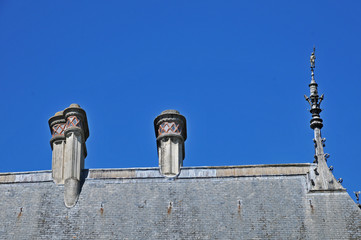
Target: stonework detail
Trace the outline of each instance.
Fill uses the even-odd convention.
[[[80,127],[81,129],[81,121],[75,116],[69,116],[67,119],[66,123],[63,123],[55,124],[52,126],[51,127],[51,132],[53,137],[56,136],[60,135],[64,135],[64,132],[67,128],[72,127]]]
[[[67,119],[66,127],[68,128],[69,127],[81,127],[81,123],[79,119],[75,116],[69,116]]]
[[[64,129],[65,131],[66,125],[64,124],[54,124],[56,125],[52,126],[52,135],[53,137],[59,135],[63,135],[64,133]]]
[[[174,134],[178,134],[180,135],[182,131],[180,124],[181,123],[173,122],[163,122],[163,123],[159,125],[158,134],[158,136],[160,136],[164,134],[172,133]]]

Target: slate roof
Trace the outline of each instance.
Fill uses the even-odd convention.
[[[313,164],[280,164],[278,165],[265,165],[218,167],[203,167],[183,168],[178,178],[170,179],[161,176],[158,168],[108,169],[92,169],[83,171],[84,180],[77,204],[72,209],[64,206],[64,186],[53,183],[50,171],[14,173],[0,173],[0,239],[361,239],[361,211],[345,190],[323,191],[310,191],[310,174],[317,165]]]

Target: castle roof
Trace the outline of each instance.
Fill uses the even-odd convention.
[[[65,207],[63,201],[64,185],[54,185],[50,171],[14,173],[0,173],[1,224],[0,235],[4,239],[31,239],[35,238],[52,239],[357,239],[361,237],[361,212],[345,190],[331,191],[310,191],[309,173],[316,168],[317,164],[281,164],[279,165],[263,165],[183,168],[180,175],[174,179],[163,178],[158,168],[107,169],[95,169],[83,170],[84,180],[77,204],[71,208]]]

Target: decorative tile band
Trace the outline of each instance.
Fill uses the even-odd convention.
[[[159,125],[158,132],[158,136],[160,136],[164,134],[168,134],[171,133],[180,135],[182,133],[182,129],[180,123],[174,122],[163,122],[163,123]]]
[[[65,130],[70,127],[82,127],[81,124],[81,122],[79,118],[75,116],[69,116],[66,123],[62,123],[56,124],[52,126],[52,137],[59,136],[59,135],[63,135]]]
[[[66,127],[65,123],[63,124],[55,124],[52,128],[52,134],[53,138],[54,136],[63,135],[64,133],[64,131]]]
[[[75,116],[69,116],[67,119],[66,125],[67,129],[69,127],[81,127],[80,122],[80,120]]]

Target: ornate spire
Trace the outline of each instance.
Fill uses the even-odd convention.
[[[320,113],[322,110],[320,107],[322,101],[324,97],[323,93],[320,98],[318,94],[318,88],[317,90],[318,85],[315,80],[314,77],[315,59],[316,61],[315,51],[315,47],[314,47],[310,57],[311,71],[311,83],[309,84],[310,90],[310,98],[305,95],[304,96],[305,98],[309,103],[311,107],[310,111],[312,115],[312,118],[310,122],[310,127],[313,129],[317,128],[321,129],[323,126],[323,121],[320,117]]]
[[[310,95],[308,98],[305,94],[305,98],[311,106],[310,113],[312,114],[312,118],[310,121],[310,127],[314,130],[314,134],[315,158],[315,163],[317,163],[317,166],[311,174],[310,172],[311,184],[310,191],[331,190],[344,190],[341,184],[337,182],[331,171],[327,165],[327,159],[330,155],[324,153],[325,139],[321,137],[321,129],[323,126],[323,121],[320,116],[321,110],[320,106],[324,97],[323,93],[319,98],[318,91],[318,85],[315,80],[314,76],[315,62],[316,58],[315,53],[315,47],[312,52],[310,57],[311,71],[311,81],[309,85],[310,89]]]
[[[313,51],[311,54],[310,61],[311,67],[311,71],[312,81],[310,82],[315,82],[314,77],[315,59],[316,60],[315,52],[315,48],[314,46]]]

